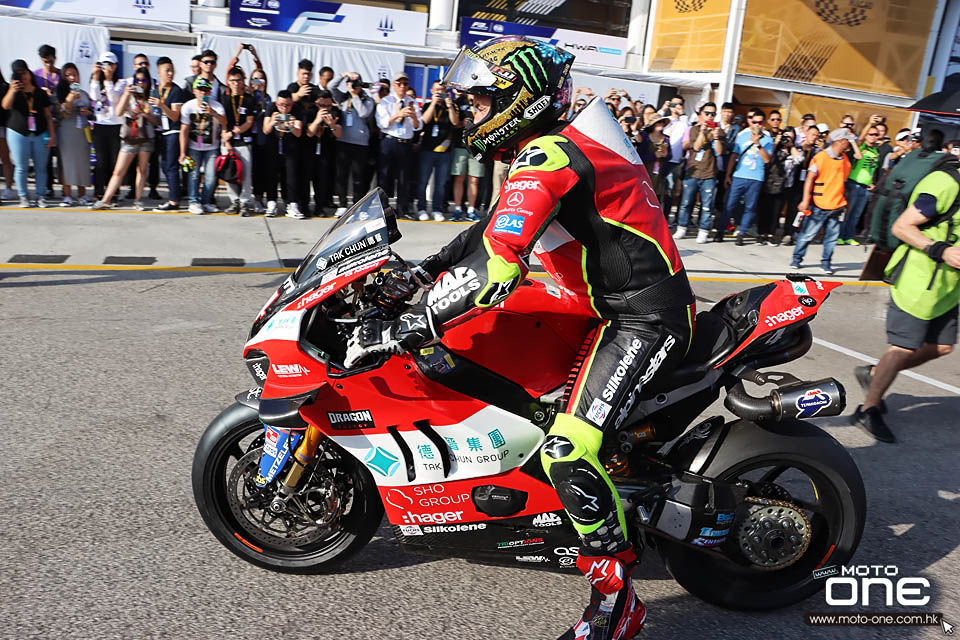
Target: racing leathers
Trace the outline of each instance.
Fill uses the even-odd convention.
[[[563,413],[558,414],[540,452],[543,465],[582,540],[578,565],[591,583],[594,596],[581,621],[564,638],[628,638],[642,625],[642,611],[624,612],[624,608],[644,607],[634,596],[628,573],[636,558],[626,538],[626,524],[618,495],[598,458],[604,430],[622,427],[642,388],[682,359],[693,335],[694,299],[677,249],[640,158],[600,100],[596,100],[571,121],[526,144],[512,164],[494,212],[420,265],[435,278],[444,270],[452,282],[435,287],[420,310],[440,332],[506,299],[529,273],[528,256],[533,251],[556,284],[580,299],[597,318],[578,354],[563,395]]]

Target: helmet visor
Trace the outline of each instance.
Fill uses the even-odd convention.
[[[448,69],[441,82],[445,86],[452,87],[465,92],[470,92],[477,89],[492,89],[497,82],[497,78],[486,63],[468,48],[463,47],[454,61]]]

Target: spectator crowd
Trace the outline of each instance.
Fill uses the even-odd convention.
[[[369,82],[353,71],[338,72],[301,59],[290,84],[274,92],[253,46],[242,44],[218,76],[219,56],[209,49],[193,57],[189,74],[179,81],[172,60],[161,56],[153,68],[146,54],[134,56],[132,74],[119,78],[117,57],[109,50],[99,55],[91,78],[81,78],[74,63],[59,65],[55,48],[41,45],[37,69],[20,59],[13,63],[9,83],[0,72],[0,153],[6,184],[0,199],[19,200],[20,207],[52,207],[55,181],[62,187],[61,205],[108,209],[126,198],[139,211],[152,199],[158,212],[186,209],[196,215],[219,211],[215,193],[221,179],[227,186],[229,213],[301,218],[343,214],[350,196],[359,197],[375,183],[397,198],[398,214],[418,220],[477,219],[502,182],[505,167],[477,162],[462,145],[462,129],[473,119],[471,97],[434,83],[427,96],[417,96],[404,72]],[[796,244],[794,263],[799,264],[808,245],[823,228],[825,248],[820,264],[829,274],[833,244],[859,244],[864,216],[877,187],[899,159],[922,144],[919,132],[903,128],[891,136],[883,117],[873,115],[864,124],[847,115],[836,128],[806,113],[799,127],[784,126],[781,111],[752,108],[743,118],[731,104],[701,103],[690,113],[680,94],[658,106],[631,100],[627,91],[611,89],[601,98],[636,147],[665,215],[676,223],[675,239],[683,239],[693,224],[697,242],[722,242],[731,231],[737,246],[753,236],[758,244]],[[590,88],[578,87],[567,118],[575,116],[595,96]],[[31,197],[27,178],[32,164],[36,193]],[[161,173],[168,189],[164,199],[158,191]],[[960,140],[947,146],[960,154]]]

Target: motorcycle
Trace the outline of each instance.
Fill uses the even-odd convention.
[[[504,302],[446,331],[441,342],[410,353],[376,356],[349,370],[342,365],[350,331],[366,317],[405,319],[404,307],[382,303],[383,268],[392,259],[433,305],[447,304],[477,289],[475,274],[463,267],[449,270],[430,286],[390,246],[400,238],[398,224],[379,188],[362,199],[330,228],[258,313],[244,349],[244,360],[257,384],[212,421],[199,440],[191,476],[197,506],[212,534],[233,553],[256,566],[287,573],[328,572],[365,547],[385,514],[401,546],[408,551],[560,571],[574,571],[579,539],[540,464],[539,450],[561,404],[566,379],[592,321],[589,310],[564,288],[529,277]],[[680,366],[633,390],[620,428],[606,432],[600,456],[622,501],[634,546],[656,548],[677,583],[703,600],[735,610],[768,610],[796,603],[820,589],[814,570],[850,561],[865,526],[865,491],[859,471],[844,447],[806,419],[840,414],[845,406],[845,388],[832,378],[804,382],[785,372],[760,371],[802,357],[812,345],[810,323],[836,284],[790,275],[783,280],[736,293],[697,315],[693,342]],[[701,416],[724,390],[724,406],[739,419]],[[748,393],[743,383],[775,386],[765,396]]]

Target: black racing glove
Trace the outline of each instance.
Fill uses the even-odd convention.
[[[344,366],[349,369],[369,355],[380,354],[398,354],[406,350],[416,348],[437,339],[438,335],[434,327],[434,320],[428,308],[417,306],[400,315],[398,319],[389,321],[379,320],[364,320],[355,329],[348,342]]]

